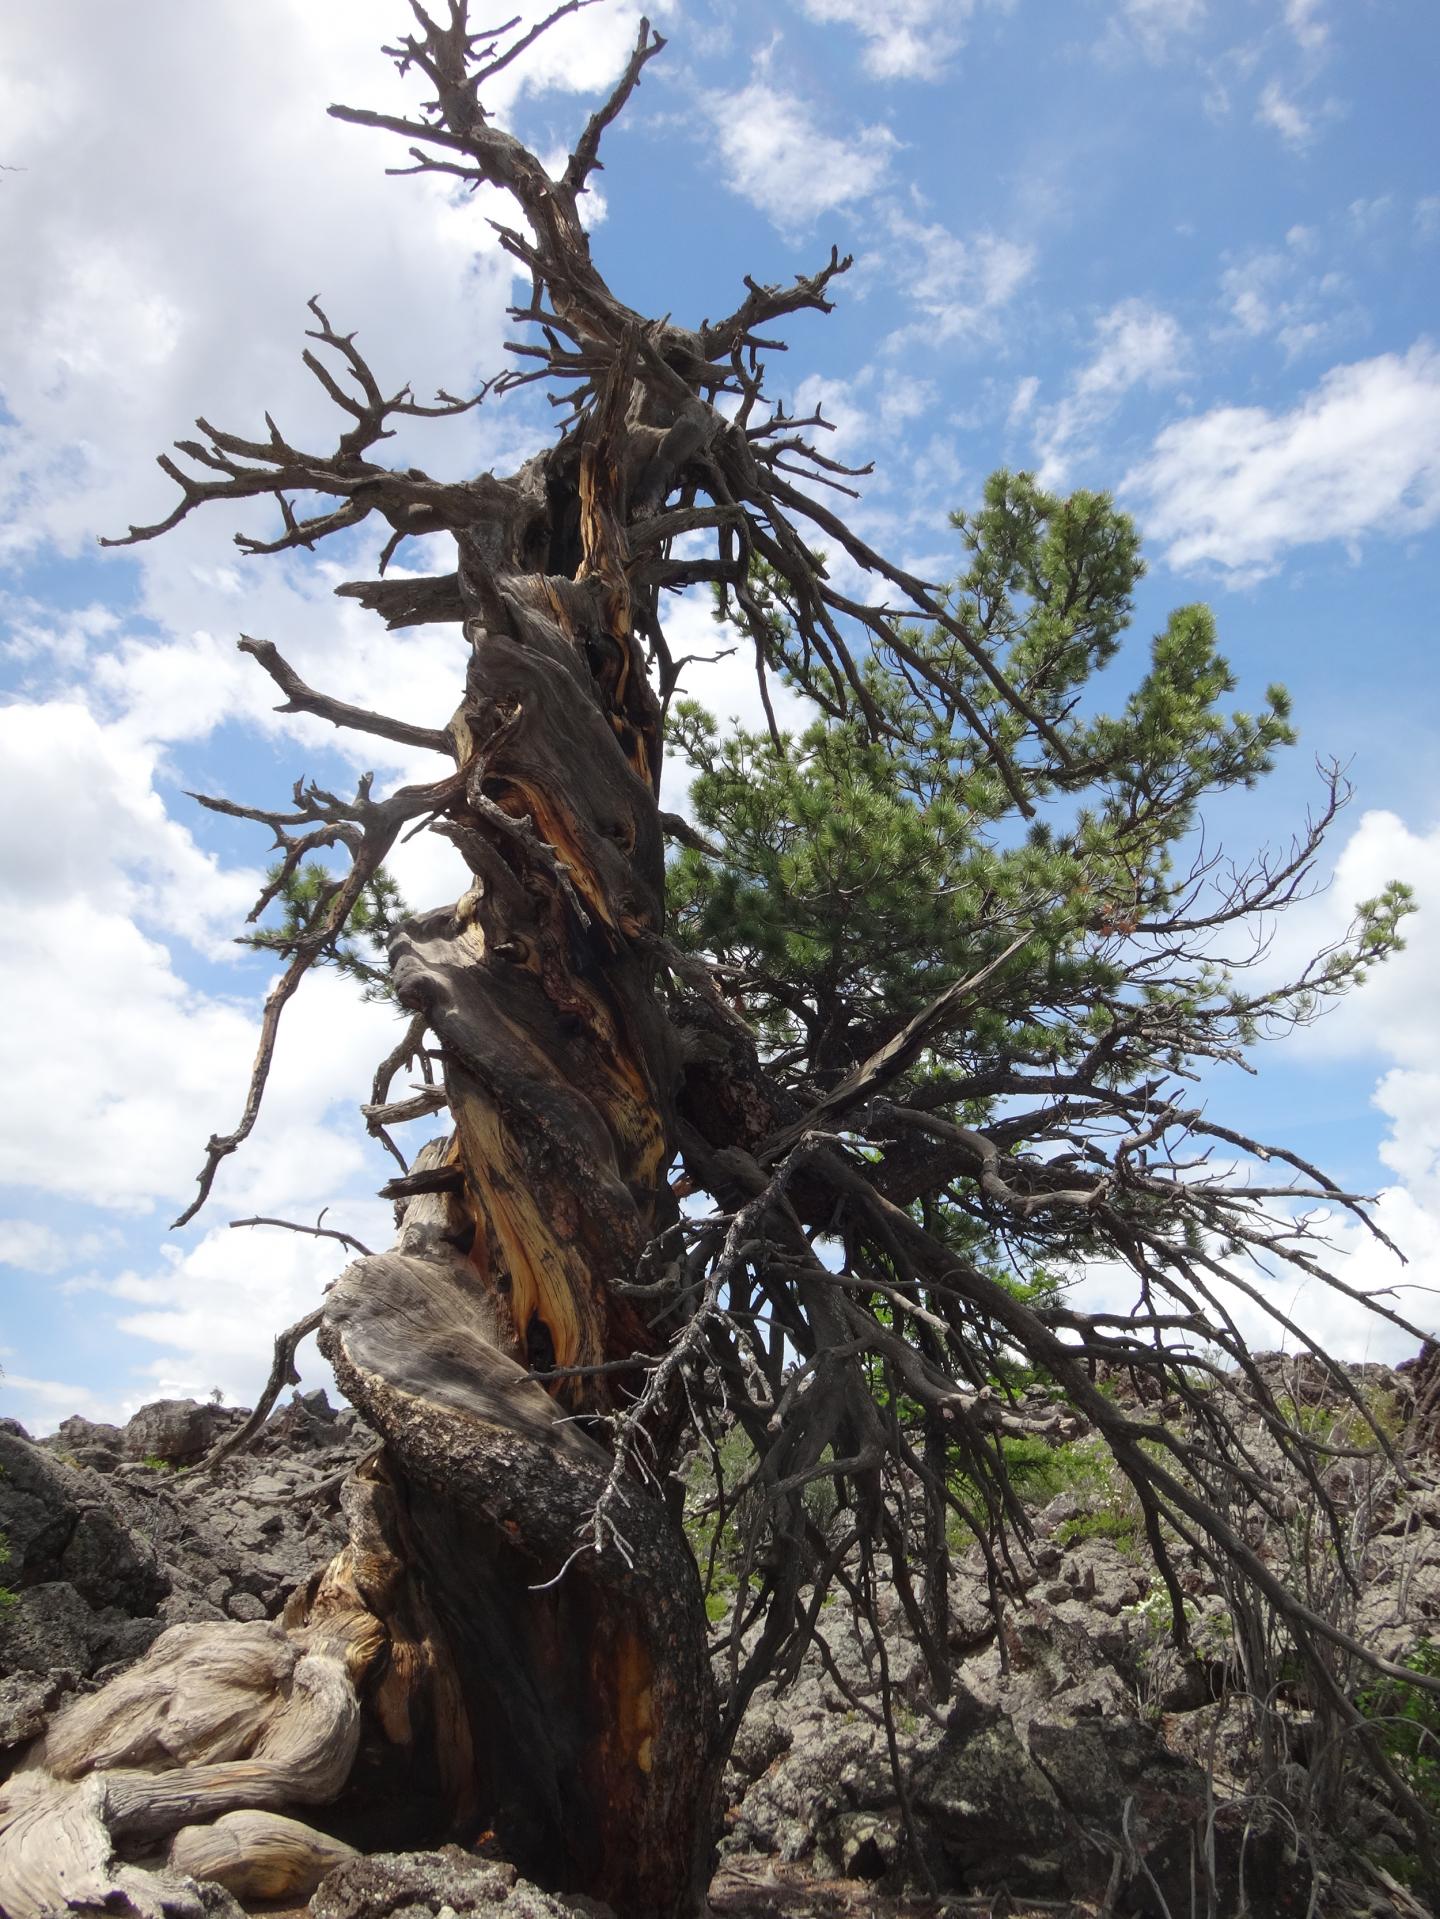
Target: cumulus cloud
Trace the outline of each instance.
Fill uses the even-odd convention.
[[[1257,1060],[1261,1072],[1307,1071],[1345,1061],[1382,1068],[1369,1102],[1385,1124],[1378,1155],[1383,1170],[1372,1211],[1375,1224],[1401,1257],[1348,1212],[1316,1212],[1309,1222],[1323,1239],[1319,1262],[1352,1291],[1376,1299],[1425,1332],[1440,1333],[1440,823],[1417,828],[1389,810],[1372,810],[1361,816],[1336,857],[1328,886],[1279,915],[1272,942],[1252,979],[1258,988],[1294,978],[1309,959],[1345,936],[1359,904],[1397,879],[1412,885],[1421,909],[1406,921],[1406,947],[1316,1022],[1266,1047]],[[1257,1350],[1296,1345],[1266,1307],[1277,1309],[1338,1358],[1393,1362],[1414,1353],[1415,1339],[1345,1293],[1276,1262],[1239,1269],[1259,1298],[1229,1288],[1226,1298],[1242,1331]],[[1090,1272],[1083,1285],[1087,1303],[1128,1311],[1134,1299],[1134,1277],[1114,1265]]]
[[[394,385],[413,377],[422,391],[471,378],[478,349],[497,332],[509,281],[481,219],[433,181],[384,182],[379,145],[325,117],[332,97],[400,106],[400,82],[375,51],[394,23],[384,0],[359,0],[344,16],[276,0],[217,15],[160,0],[140,46],[123,14],[59,0],[56,8],[15,23],[0,88],[8,151],[24,166],[0,201],[8,279],[0,336],[5,413],[0,489],[5,546],[15,552],[49,538],[70,549],[168,509],[172,488],[149,462],[200,413],[246,432],[265,403],[296,436],[330,430],[327,404],[299,363],[307,296],[321,291],[338,323],[354,327]],[[407,284],[411,302],[390,298],[395,282]],[[66,58],[57,76],[54,48],[63,37]],[[125,93],[123,116],[113,109],[117,83]]]
[[[1287,412],[1227,405],[1170,425],[1157,435],[1150,454],[1127,475],[1123,486],[1143,512],[1148,537],[1164,545],[1169,563],[1179,568],[1211,564],[1243,578],[1268,572],[1291,547],[1333,540],[1356,542],[1369,535],[1402,536],[1432,525],[1440,514],[1440,352],[1423,340],[1403,354],[1387,354],[1331,370],[1313,391]]]
[[[1036,417],[1041,483],[1049,487],[1061,484],[1074,457],[1136,387],[1158,389],[1178,383],[1186,371],[1188,348],[1183,331],[1173,316],[1143,300],[1134,298],[1120,302],[1096,321],[1092,354],[1072,378],[1066,395],[1053,407],[1040,409]]]
[[[1327,1262],[1350,1285],[1366,1292],[1397,1288],[1389,1304],[1427,1330],[1440,1329],[1440,825],[1418,830],[1390,811],[1376,810],[1365,813],[1340,852],[1329,889],[1283,917],[1268,965],[1275,973],[1343,935],[1357,901],[1374,896],[1393,878],[1412,885],[1421,909],[1406,922],[1406,950],[1372,971],[1364,986],[1311,1028],[1284,1043],[1292,1050],[1303,1045],[1307,1060],[1392,1061],[1377,1083],[1371,1101],[1388,1126],[1378,1157],[1393,1177],[1377,1195],[1375,1222],[1405,1258],[1406,1265],[1348,1215],[1325,1222],[1334,1251]],[[1307,1320],[1352,1357],[1394,1358],[1413,1347],[1406,1334],[1385,1327],[1333,1293],[1312,1285],[1304,1290],[1300,1306]]]
[[[105,1285],[105,1293],[116,1303],[118,1331],[155,1348],[153,1359],[142,1361],[125,1391],[128,1410],[158,1396],[203,1396],[218,1386],[233,1403],[250,1403],[265,1375],[264,1357],[274,1333],[310,1313],[351,1255],[335,1243],[274,1229],[212,1229],[189,1251],[163,1246],[149,1269],[127,1271]],[[384,1245],[390,1234],[388,1205],[356,1199],[333,1211],[326,1223],[340,1225],[365,1244]],[[308,1340],[300,1352],[298,1365],[308,1386],[329,1381],[329,1369]]]
[[[666,612],[665,625],[668,647],[675,658],[684,661],[677,696],[696,700],[723,724],[733,722],[752,732],[765,732],[767,723],[757,675],[753,642],[736,628],[714,622],[708,597],[691,593],[676,600]],[[801,731],[815,715],[809,701],[770,674],[767,685],[778,727],[791,732]],[[688,817],[692,771],[677,751],[666,753],[662,779],[662,805]]]
[[[11,1407],[31,1434],[40,1435],[51,1432],[65,1419],[73,1414],[99,1421],[124,1420],[144,1402],[140,1397],[128,1403],[122,1395],[76,1382],[45,1378],[7,1368],[4,1376],[7,1410]]]
[[[1349,835],[1336,860],[1329,888],[1281,917],[1267,966],[1274,977],[1293,971],[1303,958],[1342,937],[1350,924],[1356,902],[1377,896],[1390,880],[1402,880],[1413,888],[1420,908],[1404,922],[1405,950],[1371,971],[1363,988],[1345,999],[1303,1035],[1306,1057],[1390,1060],[1427,1075],[1440,1075],[1440,824],[1418,829],[1388,809],[1366,810]]]
[[[741,91],[711,95],[707,103],[728,181],[732,189],[761,209],[783,233],[797,232],[826,211],[867,199],[883,185],[898,142],[887,128],[877,125],[858,127],[848,138],[823,129],[810,105],[797,94],[757,78]]]
[[[844,25],[859,33],[864,41],[863,64],[877,78],[937,80],[945,74],[946,64],[964,43],[968,24],[976,9],[977,0],[799,0],[804,14],[818,23]]]
[[[103,1250],[105,1242],[99,1234],[64,1235],[42,1222],[16,1218],[0,1219],[0,1264],[35,1274],[54,1274],[78,1261],[90,1259]]]
[[[43,924],[49,913],[79,902],[98,916],[119,916],[179,935],[200,951],[211,952],[243,916],[257,890],[259,875],[251,869],[222,869],[167,812],[154,784],[155,756],[113,728],[104,728],[78,703],[55,702],[43,704],[20,703],[0,710],[0,884],[14,925],[23,917]]]

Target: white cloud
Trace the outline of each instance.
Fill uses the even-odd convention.
[[[0,1161],[10,1182],[126,1212],[185,1197],[207,1136],[240,1108],[256,1037],[254,1005],[188,986],[162,939],[185,941],[206,956],[225,957],[259,886],[256,870],[223,868],[166,812],[156,785],[156,752],[71,701],[0,709],[0,905],[7,931],[0,967],[6,1004],[26,1011],[0,1034],[0,1067],[8,1092],[0,1117]],[[370,1067],[389,1045],[389,1017],[330,976],[312,979],[286,1025],[254,1151],[227,1166],[220,1185],[268,1206],[297,1199],[317,1206],[359,1171],[365,1155],[352,1129],[336,1133],[326,1122],[334,1098],[363,1098]]]
[[[978,0],[799,0],[804,13],[814,21],[851,27],[865,39],[863,65],[878,78],[937,80],[944,76],[946,63],[964,43],[966,30]]]
[[[1020,424],[1030,414],[1038,394],[1040,383],[1038,376],[1029,375],[1018,381],[1007,415],[1007,423],[1012,426]]]
[[[1330,346],[1366,327],[1369,318],[1355,297],[1353,286],[1344,272],[1308,270],[1304,262],[1315,246],[1313,237],[1306,229],[1291,229],[1284,249],[1261,249],[1229,264],[1221,274],[1221,293],[1231,327],[1252,338],[1272,338],[1289,361]]]
[[[1330,540],[1357,541],[1368,535],[1402,535],[1430,526],[1440,515],[1440,352],[1423,340],[1404,354],[1388,354],[1331,370],[1314,390],[1289,412],[1273,413],[1259,407],[1221,407],[1162,429],[1147,457],[1127,475],[1123,486],[1142,506],[1148,537],[1165,545],[1172,566],[1212,564],[1245,578],[1270,570],[1288,548]]]
[[[802,98],[758,79],[739,92],[711,95],[707,103],[730,186],[764,212],[783,233],[798,231],[826,212],[866,199],[883,185],[897,142],[889,129],[878,125],[858,127],[848,139],[825,130]]]
[[[117,915],[176,933],[204,952],[212,952],[243,915],[258,888],[256,871],[222,870],[215,859],[198,848],[187,831],[168,817],[154,785],[155,755],[112,728],[103,728],[79,703],[18,704],[0,710],[0,894],[14,923],[23,913],[42,923],[46,914],[79,902],[98,916]]]
[[[1127,394],[1140,385],[1154,390],[1177,383],[1185,374],[1188,342],[1173,316],[1141,299],[1124,300],[1096,321],[1093,355],[1071,380],[1067,394],[1053,407],[1041,410],[1037,418],[1037,448],[1041,454],[1040,479],[1045,486],[1061,484],[1073,456],[1118,408]]]
[[[1328,43],[1330,28],[1322,13],[1323,0],[1284,0],[1284,19],[1286,25],[1300,46],[1308,53],[1317,54],[1323,51]]]
[[[61,1421],[74,1413],[95,1420],[110,1421],[127,1417],[143,1402],[139,1399],[127,1406],[114,1392],[103,1392],[79,1383],[47,1379],[7,1369],[0,1381],[6,1414],[20,1419],[30,1433],[37,1436],[54,1431]]]
[[[686,659],[676,697],[695,699],[725,726],[731,721],[752,732],[764,732],[767,724],[756,667],[754,643],[736,628],[715,623],[708,597],[691,593],[663,609],[667,643],[674,659]],[[793,732],[802,731],[815,715],[811,704],[772,674],[768,676],[768,692],[779,728]],[[688,816],[692,772],[677,751],[666,754],[662,782],[662,806]]]
[[[1301,1072],[1346,1060],[1385,1067],[1370,1100],[1387,1127],[1378,1157],[1392,1177],[1380,1186],[1372,1211],[1375,1223],[1403,1256],[1403,1262],[1349,1213],[1316,1214],[1313,1222],[1329,1245],[1320,1262],[1352,1289],[1383,1296],[1383,1303],[1426,1331],[1440,1331],[1440,824],[1419,831],[1389,811],[1364,813],[1339,852],[1329,887],[1279,916],[1274,940],[1252,980],[1258,988],[1294,977],[1312,956],[1344,936],[1359,901],[1376,896],[1392,878],[1413,885],[1421,910],[1406,922],[1407,949],[1373,970],[1365,983],[1314,1024],[1269,1045],[1256,1060],[1262,1074]],[[1346,1296],[1275,1261],[1268,1275],[1251,1267],[1244,1275],[1268,1299],[1338,1358],[1394,1361],[1414,1352],[1414,1339]],[[1258,1305],[1233,1292],[1227,1295],[1241,1329],[1258,1350],[1295,1343]],[[1133,1297],[1133,1282],[1108,1270],[1089,1283],[1111,1303]]]
[[[1393,196],[1386,194],[1373,197],[1359,197],[1351,201],[1347,209],[1348,221],[1355,233],[1365,235],[1388,221],[1393,207]]]
[[[510,277],[481,218],[433,181],[385,182],[380,141],[325,117],[333,97],[394,107],[408,98],[377,47],[393,28],[393,9],[380,0],[358,0],[344,15],[277,0],[218,14],[157,0],[141,48],[121,13],[58,0],[55,7],[15,23],[0,84],[0,121],[20,165],[0,200],[8,292],[0,314],[0,365],[7,422],[0,494],[6,547],[24,552],[48,536],[70,549],[168,510],[174,489],[150,461],[201,414],[243,432],[259,427],[263,404],[296,436],[334,436],[329,406],[299,362],[307,296],[319,292],[341,326],[356,326],[384,381],[413,378],[422,393],[468,381],[497,333]],[[65,44],[64,81],[54,85],[58,42]]]
[[[1388,1304],[1428,1330],[1440,1329],[1440,825],[1418,831],[1392,812],[1373,810],[1363,815],[1339,853],[1330,888],[1282,916],[1264,970],[1267,979],[1292,974],[1309,956],[1345,934],[1358,901],[1376,896],[1390,880],[1401,879],[1413,886],[1421,909],[1406,922],[1406,950],[1372,971],[1365,984],[1317,1022],[1280,1044],[1278,1050],[1309,1062],[1393,1062],[1377,1082],[1371,1101],[1388,1126],[1378,1157],[1395,1177],[1376,1196],[1375,1222],[1406,1258],[1405,1265],[1347,1214],[1327,1220],[1324,1230],[1334,1249],[1327,1261],[1346,1283],[1363,1291],[1399,1288]],[[1317,1337],[1348,1358],[1397,1358],[1413,1348],[1413,1342],[1327,1289],[1312,1283],[1298,1293],[1297,1313]]]
[[[1273,130],[1293,151],[1302,151],[1313,142],[1317,128],[1316,118],[1286,92],[1278,80],[1271,79],[1263,89],[1256,110],[1256,122]]]
[[[888,248],[896,262],[894,270],[906,288],[907,298],[925,316],[893,333],[886,343],[887,351],[910,350],[922,344],[948,344],[966,337],[993,337],[1000,315],[1035,269],[1034,247],[985,230],[963,240],[941,224],[917,221],[896,207],[885,211],[884,230]]]
[[[1172,51],[1176,42],[1196,32],[1204,22],[1207,11],[1206,0],[1121,0],[1116,22],[1140,47],[1147,57],[1154,60],[1163,59]]]
[[[1412,885],[1420,908],[1404,922],[1405,950],[1372,970],[1365,984],[1304,1033],[1303,1046],[1308,1057],[1365,1059],[1378,1056],[1425,1075],[1440,1076],[1440,824],[1418,831],[1391,810],[1373,809],[1363,813],[1338,856],[1330,888],[1280,917],[1275,944],[1266,966],[1275,979],[1345,933],[1357,901],[1377,896],[1391,879]]]
[[[88,1260],[104,1249],[104,1239],[96,1234],[64,1235],[45,1223],[24,1219],[0,1219],[0,1264],[23,1271],[41,1274],[54,1274],[79,1260]]]
[[[325,1289],[355,1256],[336,1242],[269,1228],[234,1230],[220,1225],[187,1251],[163,1246],[149,1271],[124,1273],[105,1288],[122,1309],[117,1322],[119,1332],[157,1347],[156,1357],[140,1366],[125,1391],[128,1408],[160,1396],[203,1397],[217,1385],[232,1403],[252,1404],[268,1372],[272,1338],[318,1305]],[[371,1199],[335,1206],[325,1220],[367,1244],[381,1247],[390,1239],[389,1205]],[[330,1371],[308,1340],[299,1352],[299,1367],[307,1387],[330,1381]]]

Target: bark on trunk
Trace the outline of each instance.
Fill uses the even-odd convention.
[[[655,1490],[613,1469],[601,1422],[639,1372],[617,1364],[660,1345],[624,1295],[648,1244],[676,1215],[667,1183],[678,1060],[644,954],[663,916],[663,850],[657,803],[659,716],[630,624],[621,462],[631,381],[624,353],[580,446],[556,450],[572,485],[550,487],[543,546],[556,572],[526,572],[461,549],[470,659],[464,697],[450,724],[459,770],[442,822],[475,875],[459,904],[411,920],[391,951],[398,997],[423,1017],[441,1055],[454,1129],[394,1185],[405,1197],[395,1249],[351,1264],[326,1298],[319,1340],[347,1394],[383,1442],[345,1491],[351,1544],[287,1609],[283,1628],[205,1628],[205,1643],[169,1632],[136,1671],[65,1716],[0,1799],[0,1900],[17,1919],[77,1896],[147,1909],[131,1860],[163,1850],[234,1887],[307,1889],[335,1842],[288,1818],[213,1825],[219,1815],[320,1805],[326,1833],[364,1848],[485,1839],[541,1884],[585,1890],[637,1919],[671,1919],[698,1909],[710,1874],[716,1711],[698,1574],[679,1525]],[[326,1677],[323,1778],[304,1742],[320,1722],[300,1712],[301,1674]],[[289,1732],[271,1757],[245,1757],[266,1713]],[[513,560],[537,543],[533,492],[514,519]],[[155,1740],[101,1735],[120,1707]],[[603,1503],[602,1549],[581,1549]]]

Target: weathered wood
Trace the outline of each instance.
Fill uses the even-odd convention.
[[[354,1848],[301,1822],[273,1813],[248,1810],[226,1814],[210,1825],[183,1827],[171,1841],[168,1857],[171,1869],[196,1879],[215,1881],[241,1900],[307,1900],[327,1871],[356,1855]]]
[[[178,1626],[163,1633],[143,1659],[98,1694],[72,1702],[0,1790],[0,1908],[12,1919],[37,1919],[71,1907],[159,1913],[168,1910],[164,1886],[114,1859],[114,1848],[157,1842],[233,1811],[328,1803],[351,1773],[360,1735],[360,1711],[356,1687],[381,1644],[374,1620],[356,1609],[305,1633],[262,1623]]]
[[[552,1884],[585,1883],[626,1913],[677,1912],[703,1889],[708,1853],[711,1690],[696,1568],[658,1501],[637,1485],[624,1508],[625,1548],[581,1557],[561,1576],[604,1485],[610,1460],[539,1384],[477,1330],[487,1316],[473,1267],[465,1259],[389,1255],[351,1266],[328,1296],[324,1342],[342,1388],[387,1440],[387,1457],[404,1490],[402,1520],[453,1663],[485,1785],[480,1812],[514,1862]],[[687,1858],[703,1885],[676,1884],[676,1858]]]

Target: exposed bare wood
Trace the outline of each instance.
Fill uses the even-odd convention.
[[[1366,1207],[1297,1156],[1224,1127],[1174,1091],[1175,1059],[1241,1061],[1243,1028],[1297,1020],[1331,967],[1200,1010],[1176,1045],[1171,971],[1302,890],[1331,806],[1286,856],[1242,872],[1217,903],[1204,857],[1159,914],[1123,859],[1087,927],[1101,953],[1133,952],[1132,991],[1018,1018],[1006,999],[1027,947],[1030,908],[975,887],[974,949],[901,1010],[879,1001],[847,1025],[755,951],[702,956],[665,929],[665,837],[719,866],[732,850],[658,807],[665,716],[678,679],[660,617],[667,588],[709,583],[753,650],[772,741],[785,754],[769,680],[783,674],[877,753],[905,744],[908,724],[876,694],[880,672],[919,692],[1021,816],[1090,778],[1066,701],[946,592],[875,550],[821,499],[864,475],[821,450],[828,422],[770,402],[762,327],[830,304],[842,256],[694,327],[632,311],[595,266],[579,208],[606,134],[664,44],[647,23],[557,179],[485,106],[484,85],[588,0],[566,0],[536,24],[473,30],[465,0],[410,4],[412,28],[386,51],[425,97],[412,113],[333,107],[337,119],[404,138],[412,166],[509,196],[499,243],[531,276],[508,366],[469,400],[392,390],[315,301],[304,363],[340,416],[330,452],[210,426],[160,460],[181,494],[171,514],[116,543],[149,539],[209,503],[268,499],[275,525],[246,552],[305,551],[378,515],[389,529],[376,578],[338,588],[397,628],[440,620],[462,628],[465,684],[445,726],[403,723],[311,689],[266,641],[242,640],[296,712],[453,759],[453,773],[375,801],[368,774],[348,799],[299,780],[285,809],[207,797],[213,811],[268,827],[281,854],[251,920],[321,851],[343,866],[269,993],[241,1120],[210,1142],[189,1221],[258,1120],[284,1005],[343,937],[351,912],[401,836],[433,830],[458,848],[472,879],[461,900],[412,915],[391,942],[391,981],[410,1023],[377,1072],[363,1117],[399,1162],[396,1245],[350,1264],[316,1313],[281,1335],[255,1427],[292,1373],[296,1341],[312,1328],[378,1445],[342,1490],[349,1544],[270,1627],[174,1628],[132,1672],[66,1712],[0,1796],[0,1904],[23,1919],[77,1894],[159,1913],[168,1892],[115,1854],[141,1839],[240,1888],[295,1894],[325,1850],[292,1811],[323,1803],[340,1831],[362,1788],[394,1799],[418,1844],[490,1830],[531,1877],[609,1899],[626,1919],[689,1919],[702,1908],[724,1748],[757,1685],[825,1647],[819,1609],[835,1587],[881,1647],[874,1584],[882,1541],[936,1690],[946,1687],[946,1523],[974,1533],[999,1592],[1025,1530],[1000,1439],[1069,1427],[1013,1406],[998,1385],[1018,1357],[1094,1421],[1130,1482],[1183,1639],[1177,1551],[1245,1578],[1319,1673],[1327,1627],[1257,1558],[1226,1515],[1238,1498],[1275,1514],[1278,1494],[1206,1392],[1207,1339],[1246,1377],[1267,1433],[1326,1514],[1319,1447],[1285,1417],[1235,1323],[1233,1246],[1325,1276],[1307,1206]],[[720,1404],[754,1448],[738,1493],[755,1497],[717,1700],[697,1575],[670,1496],[687,1434],[713,1439]],[[398,417],[454,413],[536,382],[563,412],[559,437],[514,474],[447,482],[373,458]],[[1130,1320],[1017,1297],[964,1251],[971,1228],[1023,1269],[1034,1254],[1123,1259],[1139,1291]],[[1101,1359],[1186,1407],[1188,1436],[1106,1399],[1089,1375]],[[385,576],[409,536],[451,536],[453,572]],[[406,1164],[384,1127],[445,1109],[453,1129]],[[855,1522],[818,1536],[803,1494],[826,1479]],[[1206,1165],[1212,1144],[1282,1170],[1242,1187]],[[841,591],[815,549],[825,544],[863,584]],[[895,1752],[889,1676],[881,1716]]]

